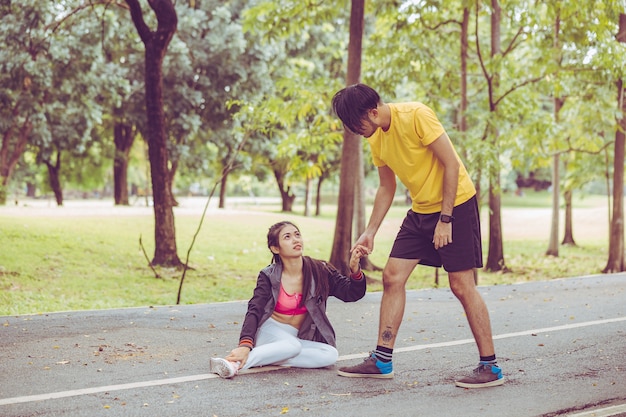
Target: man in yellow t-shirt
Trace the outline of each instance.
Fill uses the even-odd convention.
[[[393,378],[392,354],[397,334],[403,317],[406,298],[405,286],[408,278],[418,263],[437,267],[442,266],[447,271],[451,290],[462,304],[477,345],[480,358],[478,367],[468,376],[454,381],[457,386],[468,388],[479,388],[501,385],[504,381],[501,369],[497,364],[488,310],[475,285],[473,269],[482,267],[482,254],[479,213],[475,187],[438,118],[430,108],[420,102],[400,103],[384,103],[376,91],[365,84],[356,84],[338,91],[333,98],[333,109],[346,128],[367,138],[370,145],[374,164],[378,168],[379,184],[368,226],[353,246],[362,245],[372,251],[376,234],[394,199],[397,176],[409,191],[412,203],[394,243],[383,273],[384,290],[381,302],[378,341],[376,348],[362,364],[338,369],[339,375],[349,377]]]

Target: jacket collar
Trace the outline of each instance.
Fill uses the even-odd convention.
[[[269,278],[272,286],[273,290],[278,291],[280,288],[280,284],[282,272],[282,263],[274,263],[269,265],[265,268],[263,270]],[[311,258],[307,256],[303,256],[303,266],[307,265],[310,272],[313,273],[314,269],[312,264],[313,262]],[[315,287],[316,285],[315,280],[313,280],[309,292],[307,299],[314,297],[316,288]]]

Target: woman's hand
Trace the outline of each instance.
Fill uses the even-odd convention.
[[[239,362],[239,369],[241,369],[247,361],[250,350],[248,347],[243,346],[233,349],[225,359],[232,362]]]
[[[355,274],[360,270],[360,259],[365,256],[369,255],[369,251],[367,247],[362,245],[358,244],[351,250],[350,265],[351,272]]]

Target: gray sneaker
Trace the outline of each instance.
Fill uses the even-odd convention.
[[[455,381],[456,386],[464,388],[482,388],[502,385],[504,381],[501,368],[494,364],[488,364],[480,363],[478,367],[474,369],[472,375]]]
[[[393,369],[392,362],[383,362],[377,359],[372,352],[361,364],[349,367],[343,367],[338,369],[338,375],[346,377],[367,378],[393,378]]]
[[[239,362],[234,363],[222,358],[210,358],[210,372],[218,375],[223,378],[231,378],[237,374],[238,370],[238,366]]]

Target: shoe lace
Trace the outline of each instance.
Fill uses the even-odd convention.
[[[476,375],[480,374],[485,371],[487,371],[487,367],[488,365],[483,364],[479,364],[479,366],[473,370],[473,374],[477,374]]]

